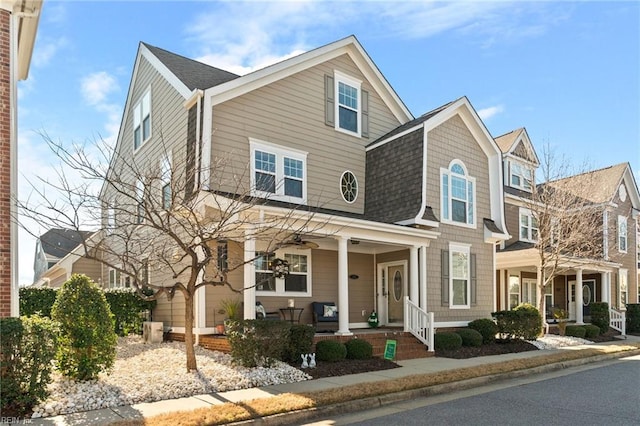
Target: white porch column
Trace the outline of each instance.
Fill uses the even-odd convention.
[[[506,290],[506,284],[504,279],[506,270],[499,270],[499,274],[498,279],[499,285],[500,305],[496,307],[496,311],[501,310],[506,310],[508,305]]]
[[[610,285],[609,281],[610,277],[610,272],[601,272],[601,302],[604,302],[609,303],[610,299]]]
[[[576,284],[575,297],[576,319],[576,324],[584,324],[583,319],[583,286],[582,273],[582,269],[577,269],[576,274]]]
[[[536,299],[540,303],[545,296],[545,294],[542,290],[542,285],[545,279],[543,270],[539,265],[536,270]],[[549,308],[545,302],[543,312],[540,312],[544,323],[546,323],[546,312]]]
[[[420,303],[419,305],[423,310],[428,311],[427,306],[427,247],[423,246],[419,250],[420,272]]]
[[[410,300],[414,303],[419,304],[419,288],[418,249],[417,245],[410,248],[410,256],[409,289],[409,294]]]
[[[334,334],[341,335],[352,335],[349,329],[349,302],[348,298],[349,294],[348,287],[348,252],[347,243],[348,241],[346,237],[338,237],[338,308],[339,316],[338,331]]]
[[[244,319],[255,319],[256,315],[255,310],[256,293],[255,284],[255,267],[254,262],[255,256],[255,238],[253,232],[253,228],[250,228],[245,231],[244,252],[244,266],[243,270],[244,280],[244,290],[243,294],[244,308]]]

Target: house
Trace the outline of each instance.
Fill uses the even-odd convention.
[[[40,287],[58,288],[75,273],[81,273],[87,275],[95,281],[100,282],[102,275],[102,268],[99,262],[84,257],[82,243],[91,237],[92,232],[56,228],[48,231],[39,237],[36,243],[34,262],[34,273],[33,286]]]
[[[18,276],[17,223],[14,218],[18,216],[15,201],[17,194],[17,82],[27,78],[43,0],[2,0],[0,4],[0,105],[0,177],[0,317],[19,316],[18,289]]]
[[[120,170],[124,161],[131,159],[136,166],[179,163],[176,159],[186,159],[187,168],[180,172],[188,191],[196,191],[213,215],[234,192],[234,186],[219,186],[225,177],[238,176],[243,187],[250,188],[251,196],[265,201],[253,206],[257,227],[264,217],[291,216],[307,222],[305,233],[292,236],[291,243],[267,253],[248,225],[242,241],[226,240],[219,242],[226,256],[247,260],[243,267],[227,277],[243,289],[244,318],[255,318],[255,303],[258,299],[268,312],[296,306],[301,323],[312,323],[312,301],[335,302],[339,311],[337,335],[351,335],[355,329],[368,327],[367,318],[376,310],[382,325],[405,327],[420,335],[419,328],[460,326],[495,311],[495,244],[508,238],[503,210],[501,152],[467,98],[458,99],[415,119],[353,35],[243,76],[238,76],[144,43],[139,46],[111,170]],[[198,334],[211,334],[222,320],[220,300],[234,295],[226,287],[207,287],[196,293],[194,331]],[[178,291],[171,300],[161,297],[152,317],[173,332],[184,332],[184,302]],[[102,195],[105,207],[105,229],[117,222],[112,215],[118,196],[103,186]],[[289,261],[289,275],[273,277],[271,264],[277,259]],[[220,174],[211,171],[218,158],[233,159]],[[152,273],[148,278],[152,284],[162,282],[163,277]],[[165,187],[139,189],[161,193]]]
[[[544,295],[547,308],[547,320],[553,319],[552,312],[557,309],[567,310],[570,320],[581,323],[589,320],[591,302],[609,302],[612,318],[618,318],[627,303],[638,303],[637,244],[637,218],[640,205],[640,197],[629,163],[622,163],[617,165],[573,176],[546,184],[551,185],[560,182],[570,189],[572,183],[584,186],[588,181],[588,191],[580,191],[580,197],[584,198],[580,208],[592,208],[600,225],[596,227],[599,234],[593,236],[597,248],[583,256],[569,255],[558,257],[561,267],[550,285],[546,286]],[[521,128],[495,138],[503,154],[505,205],[507,228],[512,237],[502,244],[497,254],[497,304],[499,309],[510,309],[522,302],[537,304],[537,278],[541,272],[538,251],[538,219],[531,209],[532,192],[536,184],[535,173],[540,163],[526,130]]]

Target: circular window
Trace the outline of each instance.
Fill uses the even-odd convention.
[[[356,178],[354,174],[350,171],[346,171],[341,175],[340,187],[342,196],[344,200],[348,203],[353,203],[357,199],[358,191],[358,187]]]
[[[396,271],[394,275],[393,282],[393,291],[394,297],[396,301],[400,301],[402,297],[402,276],[400,272],[401,271]]]
[[[583,306],[588,306],[590,305],[592,296],[590,287],[586,285],[583,285]]]

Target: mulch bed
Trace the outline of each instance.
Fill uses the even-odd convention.
[[[475,357],[495,355],[510,353],[514,353],[538,350],[538,348],[530,343],[522,340],[515,340],[511,341],[496,341],[496,343],[490,344],[486,344],[476,347],[464,346],[455,350],[436,350],[436,356],[457,359],[465,359]]]
[[[399,365],[389,360],[381,358],[370,358],[372,359],[358,360],[347,359],[336,362],[318,362],[316,368],[309,368],[302,370],[315,379],[327,377],[331,377],[368,372],[398,368]],[[299,369],[299,364],[295,366]]]

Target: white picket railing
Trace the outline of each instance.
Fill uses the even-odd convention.
[[[626,317],[625,312],[618,311],[614,309],[610,308],[609,310],[610,318],[610,327],[620,332],[622,336],[626,336]]]
[[[428,347],[428,351],[433,352],[434,350],[434,314],[431,312],[426,312],[413,302],[406,296],[405,309],[405,322],[404,320],[405,331],[409,332]]]

